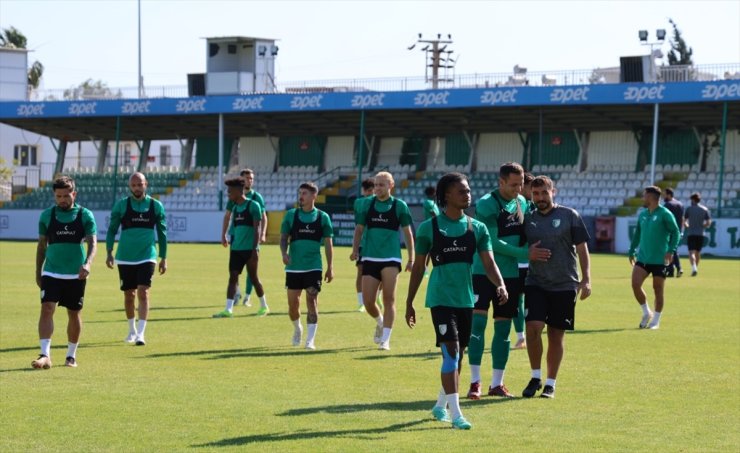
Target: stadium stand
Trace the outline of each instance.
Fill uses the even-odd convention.
[[[376,137],[363,145],[363,155],[368,163],[362,170],[363,175],[371,175],[381,170],[390,171],[396,179],[395,194],[413,206],[423,203],[425,187],[435,184],[440,175],[449,171],[458,171],[469,175],[474,201],[497,186],[497,171],[501,163],[509,161],[529,162],[533,174],[548,174],[556,182],[559,203],[577,208],[584,216],[617,215],[633,215],[641,205],[641,190],[649,184],[651,171],[646,150],[652,139],[650,132],[640,134],[633,131],[602,131],[589,133],[586,140],[577,138],[573,131],[544,133],[541,147],[538,134],[521,135],[516,133],[453,134],[429,139],[414,137]],[[317,181],[321,190],[320,203],[332,205],[337,209],[348,208],[357,192],[357,160],[359,139],[352,136],[293,136],[289,137],[242,137],[237,140],[235,162],[223,176],[236,176],[241,168],[248,167],[255,171],[255,189],[263,195],[268,211],[281,211],[294,205],[296,187],[305,180]],[[672,130],[659,136],[654,181],[662,187],[674,187],[677,199],[686,201],[692,192],[700,192],[705,204],[714,211],[721,205],[725,216],[740,216],[740,132],[731,129],[727,135],[723,187],[719,194],[720,162],[718,142],[700,144],[693,130]],[[219,210],[218,169],[213,165],[199,165],[189,172],[182,172],[172,165],[148,169],[149,193],[160,199],[168,211]],[[119,168],[114,197],[113,169],[108,167],[104,174],[96,174],[94,167],[81,167],[68,172],[78,181],[80,203],[95,209],[108,209],[116,198],[126,194],[127,179],[133,167]],[[48,206],[51,198],[49,182],[44,182],[39,188],[3,203],[2,208],[19,209],[40,209]],[[218,144],[214,141],[200,140],[206,152]]]

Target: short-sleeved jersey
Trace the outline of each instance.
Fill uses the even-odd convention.
[[[244,194],[247,200],[252,200],[258,203],[264,212],[265,204],[263,196],[258,192],[254,190],[250,190],[249,192],[245,192]],[[225,210],[231,211],[236,204],[233,201],[229,200],[226,205]]]
[[[39,236],[45,236],[48,244],[41,274],[60,279],[77,279],[80,266],[84,263],[86,256],[83,243],[84,237],[97,235],[96,223],[92,212],[84,207],[74,204],[72,208],[65,211],[57,207],[48,208],[41,213],[38,226]],[[54,213],[54,221],[52,221],[52,213]]]
[[[164,259],[167,255],[167,226],[164,208],[160,201],[147,195],[141,200],[137,200],[132,197],[126,197],[117,201],[111,212],[109,224],[106,236],[106,244],[107,250],[113,250],[116,235],[120,226],[121,231],[115,256],[116,262],[120,264],[139,264],[147,262],[156,262],[157,252],[155,244],[159,244],[159,257]]]
[[[333,229],[329,215],[325,212],[315,208],[307,213],[298,207],[287,211],[281,224],[281,234],[290,235],[289,247],[288,251],[291,261],[285,268],[286,272],[303,272],[314,271],[323,269],[320,249],[325,239],[333,237]],[[296,213],[299,217],[296,224]]]
[[[254,221],[261,221],[262,217],[262,209],[258,203],[252,200],[245,200],[240,204],[235,203],[231,211],[231,230],[233,233],[233,239],[231,243],[231,250],[236,251],[241,251],[252,250],[255,248],[254,241],[255,230],[254,225]]]
[[[561,291],[576,290],[579,283],[576,246],[586,242],[589,238],[584,222],[578,213],[573,209],[555,204],[550,211],[544,215],[538,211],[531,212],[525,216],[525,232],[528,245],[541,242],[540,247],[551,250],[551,257],[546,262],[536,261],[531,261],[525,285],[536,286],[552,291]]]
[[[244,194],[247,200],[253,200],[259,204],[263,212],[265,211],[265,204],[263,196],[255,190],[250,190],[249,192],[245,192]],[[229,200],[226,205],[225,210],[231,212],[236,204],[233,201]],[[228,234],[233,236],[233,223],[231,223]]]
[[[528,208],[527,200],[521,195],[514,199],[506,201],[501,197],[498,189],[483,196],[476,204],[475,217],[486,225],[491,236],[492,248],[497,266],[504,278],[516,278],[519,274],[518,260],[527,260],[528,247],[524,239],[524,225],[523,220]],[[479,256],[476,256],[473,269],[473,274],[486,274]]]
[[[370,196],[356,198],[353,204],[354,220],[356,225],[358,222],[358,216],[361,209],[365,200],[372,197],[374,195],[368,195]],[[360,248],[362,249],[364,246],[366,234],[364,230],[360,242]]]
[[[474,295],[472,285],[472,265],[465,262],[455,262],[439,266],[434,266],[428,284],[425,305],[427,307],[442,306],[462,308],[472,308],[474,304]],[[451,238],[463,237],[468,230],[468,217],[464,216],[457,220],[452,220],[443,213],[436,217],[441,235]],[[417,230],[415,245],[416,254],[425,255],[431,252],[434,238],[432,218],[421,223]],[[476,256],[480,251],[491,251],[490,237],[485,224],[471,218],[471,226],[475,236]]]
[[[432,217],[440,215],[440,210],[436,203],[433,199],[425,199],[423,202],[424,219],[426,220]]]
[[[683,230],[683,217],[684,211],[682,203],[675,199],[669,201],[665,201],[663,206],[667,209],[672,213],[680,231]]]
[[[373,227],[390,219],[398,221],[398,225],[402,228],[410,225],[412,220],[408,206],[405,202],[393,196],[382,202],[373,196],[362,199],[359,208],[355,214],[358,224],[364,225],[365,236],[362,253],[363,260],[374,261],[392,261],[401,262],[401,254],[400,241],[398,235],[398,229],[392,230],[387,228]],[[377,213],[376,218],[369,218],[373,215],[368,215],[371,211]],[[395,204],[395,213],[390,211]]]
[[[688,220],[688,226],[686,229],[686,235],[703,236],[705,231],[705,229],[703,225],[706,220],[710,220],[711,218],[708,208],[701,204],[693,204],[685,209],[684,217]]]
[[[680,233],[673,214],[663,206],[658,206],[651,212],[647,209],[643,210],[638,217],[636,229],[632,238],[629,255],[634,256],[638,247],[637,261],[647,264],[664,265],[665,254],[676,252],[680,238]]]

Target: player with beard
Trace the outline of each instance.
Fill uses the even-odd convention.
[[[129,184],[130,195],[116,202],[111,212],[106,238],[107,253],[106,264],[111,270],[117,263],[120,280],[120,288],[124,295],[124,306],[130,332],[124,341],[141,346],[145,345],[145,333],[150,307],[150,290],[157,259],[157,251],[155,244],[159,244],[159,275],[165,274],[167,267],[167,226],[164,208],[161,202],[146,194],[147,182],[144,174],[137,172],[130,175]],[[120,226],[121,231],[114,261],[113,251],[115,239]],[[138,299],[138,326],[135,320],[137,297]]]
[[[39,235],[36,258],[36,283],[41,291],[41,309],[38,327],[41,351],[39,357],[32,362],[32,367],[38,369],[48,369],[52,366],[51,357],[51,339],[54,329],[53,316],[58,305],[67,308],[68,320],[67,329],[68,347],[64,366],[77,367],[76,354],[82,327],[81,312],[83,306],[86,283],[97,248],[96,225],[92,212],[75,203],[76,193],[74,179],[62,175],[53,182],[53,189],[56,205],[43,211],[39,220]],[[85,254],[82,244],[83,240],[87,245],[87,253]]]
[[[522,393],[523,397],[533,397],[541,387],[541,362],[543,351],[542,332],[547,324],[548,347],[547,356],[547,379],[540,397],[551,398],[555,396],[556,378],[564,355],[565,332],[574,329],[576,299],[579,292],[582,301],[591,295],[590,272],[590,257],[587,245],[589,236],[582,218],[574,209],[555,204],[553,200],[555,190],[552,180],[546,176],[538,176],[532,182],[532,198],[538,209],[525,215],[525,236],[530,247],[537,245],[551,252],[550,258],[545,261],[531,260],[525,284],[526,328],[527,350],[529,358],[532,378]],[[578,266],[580,264],[581,276],[579,281]]]

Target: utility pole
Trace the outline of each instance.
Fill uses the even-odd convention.
[[[437,34],[437,39],[423,39],[422,33],[419,33],[417,42],[408,47],[408,51],[414,49],[417,44],[425,44],[425,46],[419,49],[425,53],[425,78],[427,83],[431,82],[433,90],[439,88],[439,82],[451,82],[455,79],[449,77],[449,70],[454,68],[455,61],[451,57],[452,50],[447,50],[448,45],[453,43],[451,35],[447,33],[447,39],[442,39],[442,34]],[[444,76],[440,79],[440,69],[444,69]],[[431,79],[428,73],[431,67]]]
[[[141,45],[141,0],[138,0],[137,4],[138,28],[138,97],[139,99],[143,98],[143,83],[142,68]]]

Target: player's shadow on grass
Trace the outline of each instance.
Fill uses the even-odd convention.
[[[162,322],[185,321],[194,321],[208,319],[212,319],[209,317],[197,316],[199,317],[192,317],[170,318],[157,318],[148,320],[149,323],[155,322],[156,323]],[[94,324],[117,323],[122,323],[122,319],[117,319],[113,320],[103,320],[85,321],[86,324]]]
[[[150,308],[150,312],[154,312],[166,310],[186,310],[203,309],[214,308],[213,304],[208,306],[193,306],[171,307],[154,307]],[[124,308],[116,308],[118,309],[104,310],[97,310],[96,313],[121,313],[125,311]]]
[[[25,346],[23,347],[19,347],[0,349],[0,353],[20,352],[25,351],[38,351],[40,347],[36,346]],[[94,343],[84,344],[84,348],[107,347],[113,345],[117,345],[121,342],[115,341],[111,341],[107,342],[98,342]],[[54,345],[51,350],[66,350],[68,346],[64,345]]]
[[[157,358],[186,356],[190,357],[195,356],[201,356],[205,360],[217,360],[239,358],[268,358],[290,356],[306,356],[308,357],[318,355],[344,353],[350,353],[364,350],[364,348],[348,348],[320,349],[308,351],[301,347],[278,349],[274,348],[256,347],[254,348],[247,348],[225,349],[193,351],[186,351],[169,353],[151,354],[141,358]]]
[[[219,441],[192,445],[192,447],[197,448],[230,447],[269,442],[304,440],[313,440],[319,438],[340,438],[345,437],[369,440],[377,440],[379,434],[382,438],[389,432],[399,431],[410,432],[436,429],[432,426],[422,427],[418,425],[437,423],[439,427],[444,426],[430,419],[425,419],[395,424],[383,427],[363,429],[346,430],[319,431],[308,429],[299,430],[297,431],[254,435],[223,439]],[[449,425],[445,425],[444,428],[449,429]]]
[[[21,368],[7,369],[0,369],[0,373],[17,372],[41,372],[46,370],[41,370],[35,369],[30,366],[30,362],[29,361],[29,366]]]
[[[328,414],[344,414],[357,412],[374,411],[391,411],[395,412],[406,411],[430,411],[433,404],[430,399],[415,401],[396,401],[356,404],[342,404],[292,409],[276,414],[278,416],[299,416],[323,413]]]
[[[588,334],[603,333],[607,333],[622,332],[628,330],[633,330],[634,329],[617,328],[613,328],[609,329],[589,329],[569,331],[568,330],[567,335],[580,334]]]
[[[431,360],[440,358],[440,353],[437,351],[432,351],[413,353],[393,354],[386,351],[381,351],[370,355],[356,358],[356,360],[368,360],[366,361],[384,360],[392,358],[417,358],[425,360]]]

